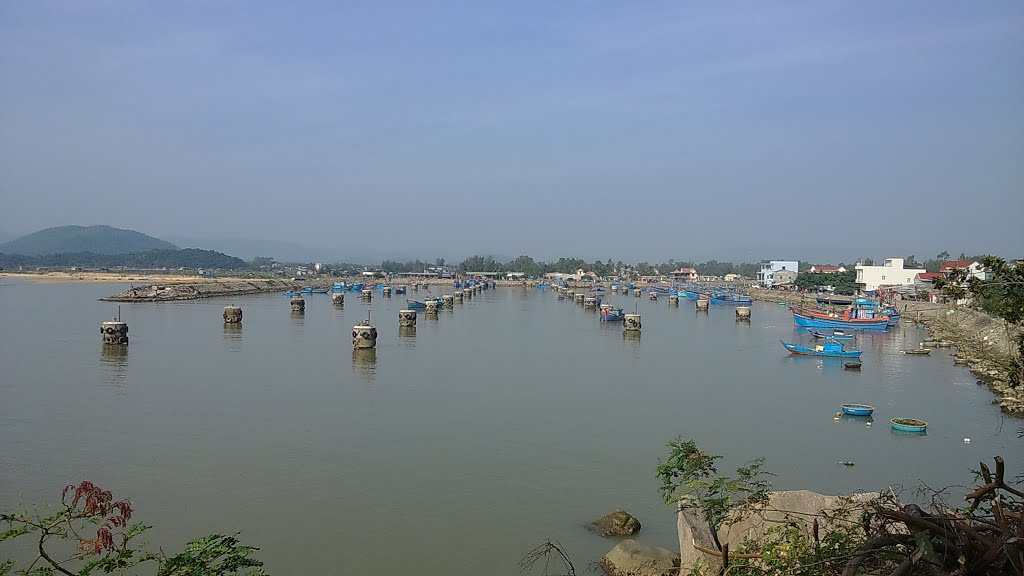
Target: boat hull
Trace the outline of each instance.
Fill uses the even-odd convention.
[[[874,407],[869,405],[851,404],[844,404],[841,408],[844,414],[852,416],[868,416],[872,414],[874,410]]]
[[[866,320],[848,321],[838,318],[822,318],[809,316],[793,310],[794,323],[797,326],[808,328],[838,328],[846,330],[862,330],[885,331],[888,327],[888,318],[883,318]]]
[[[891,425],[892,429],[900,432],[917,433],[925,433],[927,428],[927,423],[922,421],[915,421],[915,423],[901,422],[902,419],[891,419]]]
[[[824,357],[849,358],[859,358],[863,352],[859,350],[819,350],[810,348],[803,346],[782,342],[783,347],[792,354],[797,355]]]

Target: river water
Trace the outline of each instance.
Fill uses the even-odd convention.
[[[405,299],[376,297],[369,306],[348,293],[344,309],[332,306],[329,295],[308,295],[305,315],[296,318],[282,295],[120,305],[132,339],[126,354],[104,350],[97,328],[118,309],[96,298],[122,291],[123,286],[3,283],[0,291],[0,508],[57,498],[63,485],[87,479],[134,501],[137,519],[156,525],[148,539],[171,551],[188,537],[241,530],[243,541],[258,545],[270,573],[517,574],[516,560],[546,538],[559,540],[583,567],[615,545],[587,532],[581,525],[621,506],[643,522],[639,540],[675,549],[674,515],[660,500],[653,471],[666,441],[679,434],[724,457],[723,469],[763,455],[779,489],[805,488],[832,493],[916,485],[920,479],[935,487],[970,483],[969,469],[999,453],[1007,457],[1010,472],[1019,472],[1024,451],[1015,433],[1021,422],[1002,418],[991,394],[942,349],[925,358],[899,354],[927,336],[913,325],[858,339],[865,363],[860,373],[844,371],[840,361],[788,357],[778,340],[803,341],[785,307],[756,303],[751,324],[736,323],[728,306],[697,314],[690,300],[670,309],[664,296],[657,302],[616,295],[609,299],[644,315],[641,339],[624,339],[619,325],[600,324],[596,315],[542,290],[511,288],[486,291],[429,321],[421,314],[415,336],[399,336],[397,314]],[[353,354],[349,331],[369,312],[379,331],[377,350],[369,355]],[[833,416],[844,401],[876,405],[874,426]],[[902,416],[928,420],[928,435],[919,437],[891,433],[887,419]],[[220,311],[231,302],[243,306],[244,320],[240,329],[224,328]]]

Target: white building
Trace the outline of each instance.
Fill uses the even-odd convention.
[[[775,272],[783,270],[787,270],[799,274],[798,261],[769,261],[761,264],[761,268],[758,273],[757,278],[758,283],[767,288],[772,287],[775,283]]]
[[[904,258],[887,258],[881,266],[856,264],[856,282],[864,291],[872,292],[882,287],[913,286],[915,278],[918,274],[927,272],[923,269],[912,269],[904,268]]]
[[[940,268],[940,273],[947,275],[955,270],[960,269],[966,270],[969,276],[983,280],[987,280],[988,276],[982,264],[975,260],[958,260],[954,261],[945,261]]]

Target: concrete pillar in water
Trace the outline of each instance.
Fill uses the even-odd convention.
[[[628,295],[629,291],[628,287],[624,286],[623,285],[620,289],[620,291],[622,295]]]
[[[709,299],[697,299],[696,302],[696,311],[708,311],[709,307]]]
[[[597,309],[596,299],[595,297],[584,297],[584,309]]]
[[[471,288],[467,288],[463,289],[463,294],[466,299],[471,299],[473,295],[473,292]]]
[[[399,311],[399,327],[415,327],[416,325],[417,314],[415,310],[409,309],[404,309]]]
[[[419,289],[419,285],[418,283],[414,283],[412,286],[412,290],[416,293]]]
[[[362,349],[375,348],[377,336],[377,329],[367,321],[353,326],[352,336],[352,340],[354,348]]]
[[[658,292],[654,291],[650,291],[649,294],[649,299],[652,300],[657,300],[658,298]]]
[[[630,332],[638,332],[642,329],[641,315],[636,313],[626,313],[624,316],[623,326],[625,331]]]
[[[444,294],[446,295],[442,295],[442,299],[444,306],[448,309],[452,309],[455,300],[454,296],[449,294]]]
[[[751,316],[751,307],[747,306],[738,306],[735,312],[737,321],[750,320]]]
[[[240,323],[242,320],[242,310],[239,306],[229,305],[224,308],[223,313],[223,319],[225,323]]]
[[[332,303],[336,305],[344,305],[344,293],[338,292],[334,292],[336,293],[332,293]]]
[[[574,301],[574,303],[579,304],[584,304],[585,302],[585,295],[582,293],[574,293],[573,297]]]
[[[642,293],[642,290],[639,288],[634,288],[633,292],[633,296],[638,298],[641,297]]]
[[[361,299],[368,301],[373,299],[372,298],[373,291],[372,289],[364,288],[361,292]]]
[[[670,294],[668,298],[668,302],[669,306],[678,306],[679,304],[679,296],[674,294]]]
[[[436,301],[430,300],[425,303],[425,314],[430,315],[436,315],[438,312],[438,306]]]
[[[297,312],[301,313],[304,312],[305,306],[305,300],[300,296],[291,297],[290,304],[292,312]]]
[[[458,302],[462,302],[463,300],[463,292],[461,291],[456,291],[453,295],[453,300]]]
[[[382,295],[385,297],[391,297],[392,295],[392,289],[390,286],[386,286],[382,288]]]
[[[126,345],[129,343],[128,334],[128,328],[126,323],[118,319],[102,322],[100,330],[104,345]]]

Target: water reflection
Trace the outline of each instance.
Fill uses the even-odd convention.
[[[410,349],[415,347],[416,326],[399,326],[399,337],[405,347]]]
[[[242,323],[224,323],[223,328],[223,340],[226,345],[226,349],[231,352],[241,352],[242,330]]]
[[[103,369],[104,381],[107,385],[115,389],[116,393],[124,395],[127,389],[126,381],[127,373],[127,363],[128,345],[114,344],[106,344],[101,347],[101,365]]]
[[[374,380],[376,370],[377,352],[375,348],[354,348],[352,354],[353,370],[355,374],[365,381],[370,382]]]
[[[304,311],[297,311],[293,310],[290,314],[292,320],[298,325],[304,325]]]

